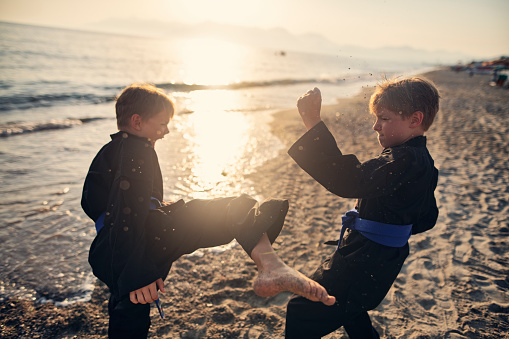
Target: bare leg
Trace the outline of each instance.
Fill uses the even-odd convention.
[[[287,266],[281,259],[273,249],[267,235],[263,234],[258,243],[252,251],[251,256],[258,269],[258,275],[253,283],[253,287],[256,294],[263,297],[270,297],[284,291],[288,291],[302,296],[310,300],[322,302],[326,305],[333,305],[335,302],[335,297],[329,296],[324,287],[295,270]]]

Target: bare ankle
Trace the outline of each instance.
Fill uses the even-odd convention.
[[[265,252],[267,253],[260,254],[258,262],[254,262],[258,265],[257,266],[260,271],[271,272],[271,271],[280,270],[288,266],[281,260],[281,259],[276,252]]]

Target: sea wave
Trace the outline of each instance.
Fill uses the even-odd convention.
[[[70,128],[84,124],[92,121],[104,119],[106,118],[82,118],[80,119],[73,119],[53,120],[42,122],[13,122],[0,124],[0,137],[11,137],[11,136],[24,134],[43,131],[61,129]]]
[[[43,94],[35,94],[32,93],[28,94],[17,94],[0,96],[0,111],[23,110],[31,109],[41,107],[47,107],[63,105],[88,104],[97,104],[114,100],[114,96],[110,94],[104,95],[99,95],[88,93],[65,93]]]
[[[156,86],[169,90],[183,92],[189,92],[199,90],[212,90],[219,89],[232,90],[259,87],[286,86],[308,83],[318,83],[337,84],[342,83],[345,79],[335,78],[311,78],[307,79],[280,79],[256,81],[246,81],[227,84],[203,85],[197,84],[175,83],[165,83],[157,84]]]
[[[11,90],[14,94],[5,94],[0,96],[0,113],[15,110],[26,110],[41,107],[47,107],[67,105],[91,105],[114,101],[117,94],[122,90],[123,86],[111,86],[97,87],[95,86],[88,91],[85,89],[81,92],[42,93],[38,94],[33,92],[27,93],[19,93],[14,89],[8,89],[8,84],[3,83],[1,84],[8,93]],[[288,86],[307,83],[330,84],[341,84],[346,79],[334,78],[309,78],[307,79],[281,79],[254,81],[247,81],[224,84],[192,84],[176,82],[162,83],[156,83],[155,86],[162,88],[170,92],[189,92],[201,90],[236,90],[259,87]],[[62,84],[62,90],[66,86]]]

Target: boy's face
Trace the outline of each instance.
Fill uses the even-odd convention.
[[[385,109],[381,109],[380,111],[374,113],[376,120],[372,128],[378,133],[378,139],[381,146],[385,148],[402,144],[415,136],[415,129],[411,127],[411,118],[405,118],[401,115]]]
[[[161,111],[161,112],[147,120],[141,120],[140,127],[137,135],[143,137],[148,138],[154,147],[156,141],[163,138],[167,134],[169,133],[168,125],[170,121],[170,114],[165,111]]]

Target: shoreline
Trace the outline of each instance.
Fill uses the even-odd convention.
[[[509,102],[507,90],[489,86],[490,77],[442,70],[436,70],[422,75],[435,82],[442,96],[440,111],[434,124],[427,135],[429,148],[440,174],[436,195],[440,216],[435,228],[410,240],[411,252],[400,275],[382,304],[370,312],[374,325],[383,338],[427,336],[433,338],[509,338],[509,259],[503,255],[509,252],[508,244],[509,180],[505,163],[509,152]],[[152,325],[149,337],[158,338],[283,338],[286,306],[290,294],[284,293],[268,299],[255,296],[251,286],[256,273],[255,266],[238,246],[212,257],[184,257],[176,262],[165,284],[167,292],[161,297],[167,316],[164,320],[159,319],[156,309],[151,310]],[[265,164],[247,177],[254,183],[256,192],[262,196],[290,199],[290,208],[283,230],[274,247],[289,266],[309,275],[334,248],[322,243],[337,237],[339,217],[352,206],[353,201],[333,196],[301,170],[286,153],[287,149],[305,130],[295,108],[274,113],[271,129],[286,147],[279,155]],[[107,331],[107,306],[108,292],[102,283],[96,281],[91,300],[62,307],[50,303],[38,304],[25,300],[8,299],[0,303],[0,325],[2,337],[13,338],[24,336],[35,338],[55,337],[103,338]],[[373,131],[367,103],[374,88],[363,88],[359,94],[322,108],[323,119],[334,135],[342,152],[356,154],[363,162],[381,151]],[[341,338],[343,331],[339,330],[325,338]]]

